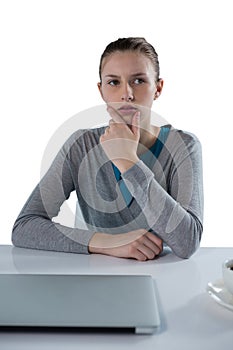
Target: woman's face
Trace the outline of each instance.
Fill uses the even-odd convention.
[[[141,115],[144,108],[144,115],[146,110],[150,110],[154,100],[162,90],[162,81],[156,84],[156,73],[153,65],[150,59],[143,54],[132,51],[118,51],[104,58],[102,65],[102,75],[101,73],[102,83],[98,83],[99,90],[104,101],[118,111],[123,118],[126,119],[130,118],[135,112],[135,108],[141,110]]]

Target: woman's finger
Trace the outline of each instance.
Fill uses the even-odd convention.
[[[147,247],[156,255],[160,254],[162,250],[162,247],[156,244],[145,236],[140,239],[140,242]]]
[[[109,125],[114,124],[116,122],[112,119],[109,120]]]
[[[139,140],[140,136],[140,113],[138,110],[133,116],[132,120],[132,124],[131,129],[134,135],[138,137]]]
[[[137,248],[138,252],[139,250],[146,258],[147,259],[151,260],[155,258],[157,254],[156,255],[155,251],[147,247],[146,245],[142,244],[138,244]]]
[[[148,232],[145,234],[145,238],[146,237],[150,240],[157,246],[161,249],[162,252],[163,246],[163,240],[154,234],[150,232]]]

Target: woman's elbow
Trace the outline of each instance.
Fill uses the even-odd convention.
[[[19,226],[15,224],[17,223],[15,223],[12,229],[11,237],[11,241],[13,245],[17,247],[18,245],[19,247],[19,234],[18,230],[19,231],[17,226]]]
[[[197,251],[200,246],[200,243],[202,235],[203,228],[201,224],[196,222],[193,226],[189,231],[189,234],[185,234],[185,236],[182,241],[174,250],[174,252],[179,258],[184,259],[188,259]]]
[[[16,221],[12,229],[11,237],[11,241],[14,246],[19,247],[26,247],[26,245],[24,241],[25,239],[23,232],[22,226],[22,222],[19,221],[21,220],[16,220]]]
[[[183,259],[188,259],[196,252],[200,245],[198,244],[199,245],[194,245],[190,247],[179,250],[174,253],[180,258]]]

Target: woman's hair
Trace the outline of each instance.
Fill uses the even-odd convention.
[[[101,57],[99,67],[99,71],[100,81],[101,83],[101,75],[103,59],[115,52],[118,51],[135,51],[143,54],[148,58],[150,59],[154,67],[154,68],[156,75],[156,81],[160,80],[159,79],[160,70],[159,65],[158,56],[153,46],[147,42],[144,38],[140,37],[129,37],[127,38],[120,38],[117,40],[110,43],[105,49]]]

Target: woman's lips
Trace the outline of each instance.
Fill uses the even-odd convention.
[[[119,108],[118,111],[122,114],[126,115],[129,114],[134,113],[138,110],[134,107],[132,106],[123,106]]]

